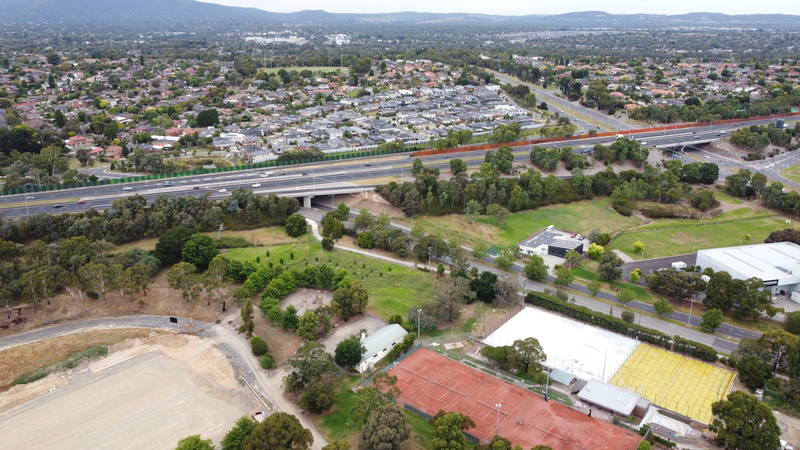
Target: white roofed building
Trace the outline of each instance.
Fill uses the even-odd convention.
[[[800,245],[789,242],[772,243],[703,250],[698,251],[696,264],[704,269],[709,267],[716,272],[725,271],[733,278],[743,280],[755,277],[762,280],[766,286],[770,288],[773,294],[777,294],[781,291],[790,292],[800,292]]]
[[[403,339],[408,332],[401,326],[397,324],[390,324],[381,328],[370,335],[361,339],[362,344],[365,348],[365,352],[363,353],[361,362],[356,366],[356,370],[360,373],[362,373],[373,368],[375,363],[387,355],[392,350],[394,346],[403,341]]]

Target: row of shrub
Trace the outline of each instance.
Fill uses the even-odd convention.
[[[672,339],[668,336],[657,331],[630,323],[616,317],[591,310],[585,307],[566,303],[558,299],[542,293],[532,292],[525,296],[526,302],[542,308],[554,311],[577,320],[597,326],[619,334],[625,335],[656,346],[669,349],[708,362],[713,362],[717,360],[717,354],[714,349],[706,345],[676,336]]]

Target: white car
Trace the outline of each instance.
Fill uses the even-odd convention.
[[[222,193],[223,193],[227,192],[227,189],[223,188],[224,189],[221,189],[217,192]]]
[[[253,188],[257,188],[262,186],[261,185],[260,183],[256,183],[252,185]]]
[[[123,187],[123,191],[129,191],[134,189],[131,187]]]

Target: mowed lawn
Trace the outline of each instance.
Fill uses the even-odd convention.
[[[260,257],[260,264],[266,265],[270,261],[278,265],[282,258],[286,267],[295,267],[301,270],[306,264],[325,263],[347,269],[354,278],[362,281],[367,288],[370,296],[368,310],[377,316],[387,319],[397,313],[406,319],[409,308],[432,298],[435,290],[435,279],[433,274],[383,261],[342,250],[324,251],[319,243],[309,237],[306,241],[296,244],[276,245],[231,249],[224,251],[227,256],[234,259],[256,262]],[[268,250],[271,256],[265,256]]]
[[[789,167],[780,172],[781,175],[790,180],[800,183],[800,164]]]
[[[691,253],[702,249],[728,247],[741,245],[763,243],[764,239],[773,231],[796,227],[795,223],[787,224],[786,217],[769,212],[762,211],[754,212],[743,208],[726,213],[714,220],[699,220],[669,221],[652,223],[635,232],[625,232],[615,238],[609,246],[610,249],[618,249],[630,256],[640,258],[639,254],[633,255],[633,243],[639,241],[645,244],[645,259]],[[749,233],[750,239],[745,238]]]

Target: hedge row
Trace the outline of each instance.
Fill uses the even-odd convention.
[[[673,339],[660,332],[634,324],[630,324],[616,317],[591,310],[585,307],[566,303],[558,299],[542,293],[532,292],[525,296],[525,301],[536,306],[556,312],[583,322],[657,346],[668,349],[708,362],[713,362],[717,360],[717,354],[714,349],[703,344],[675,336],[673,345]]]
[[[154,174],[143,176],[110,179],[64,184],[37,186],[31,186],[0,191],[0,195],[9,195],[70,189],[85,187],[90,187],[135,182],[156,180],[169,178],[200,175],[251,169],[274,167],[312,163],[383,155],[417,151],[417,146],[399,149],[377,150],[346,153],[328,154],[320,157],[289,161],[282,161],[274,160],[251,164],[227,167],[219,167],[178,172]]]

